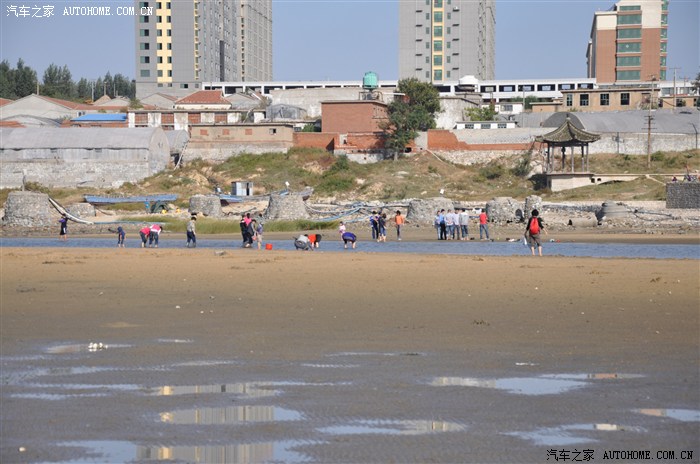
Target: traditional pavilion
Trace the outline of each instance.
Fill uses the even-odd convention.
[[[575,149],[580,146],[581,152],[581,170],[587,173],[589,169],[588,154],[588,144],[596,141],[600,139],[600,135],[588,132],[575,126],[567,114],[565,122],[559,127],[553,131],[541,136],[536,137],[536,141],[547,145],[546,158],[545,173],[560,172],[566,172],[566,167],[567,147],[569,150],[571,161],[571,173],[575,173]],[[560,148],[561,156],[561,163],[559,171],[555,171],[556,167],[555,162],[556,148]]]

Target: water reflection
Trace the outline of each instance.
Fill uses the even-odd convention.
[[[147,460],[164,461],[173,461],[193,463],[234,463],[238,464],[267,463],[277,463],[281,462],[293,464],[307,462],[306,456],[292,449],[304,443],[296,441],[284,441],[259,443],[200,446],[159,446],[137,445],[129,442],[119,441],[87,441],[83,442],[66,442],[60,446],[84,448],[90,457],[68,461],[77,464],[100,462],[127,462]],[[95,454],[99,455],[100,459],[95,459]]]
[[[635,412],[651,416],[660,417],[666,417],[685,422],[700,422],[700,410],[684,409],[636,409]]]
[[[160,413],[160,422],[184,425],[232,425],[245,423],[260,422],[295,421],[302,420],[302,416],[299,412],[278,407],[272,406],[233,406],[229,407],[213,407],[182,410]]]
[[[464,378],[456,377],[438,377],[429,384],[435,386],[458,386],[488,388],[506,391],[513,394],[534,395],[561,394],[569,391],[587,386],[588,383],[575,380],[539,377],[533,378],[514,378],[492,379]]]
[[[452,422],[425,420],[364,420],[348,424],[321,428],[320,427],[319,432],[335,435],[379,434],[410,435],[418,435],[445,432],[460,432],[467,429],[464,425]]]
[[[598,431],[609,432],[619,431],[634,432],[645,432],[645,429],[639,427],[625,426],[615,424],[601,423],[595,423],[591,424],[577,424],[565,425],[557,427],[549,427],[539,428],[532,431],[505,433],[508,435],[531,441],[536,445],[562,446],[593,442],[598,440],[578,432],[594,432]]]

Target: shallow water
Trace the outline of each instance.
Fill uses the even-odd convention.
[[[437,241],[431,242],[393,241],[382,243],[368,241],[358,242],[356,249],[343,249],[342,242],[335,240],[321,241],[321,247],[316,251],[336,251],[349,253],[364,252],[411,253],[432,254],[510,256],[526,256],[530,254],[530,249],[519,242]],[[543,253],[547,255],[578,257],[617,258],[688,259],[700,259],[700,249],[697,245],[606,243],[556,243],[548,242],[543,245]],[[112,248],[116,248],[116,241],[111,238],[102,238],[74,237],[64,242],[54,238],[0,238],[0,246],[5,247]],[[207,239],[198,239],[198,248],[213,249],[232,249],[253,253],[259,250],[240,249],[240,240]],[[273,240],[264,243],[272,244],[273,250],[294,250],[293,240]],[[185,248],[185,240],[161,239],[159,247],[164,249]],[[127,248],[140,248],[140,239],[126,239]],[[264,249],[260,252],[270,252]]]

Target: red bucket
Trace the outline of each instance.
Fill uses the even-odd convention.
[[[273,249],[273,245],[271,243],[267,243],[265,246],[266,251],[267,250],[271,250]]]

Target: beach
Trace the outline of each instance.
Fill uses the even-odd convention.
[[[161,460],[176,462],[546,462],[550,452],[588,449],[601,461],[606,450],[635,450],[693,452],[691,462],[698,462],[700,429],[700,267],[697,260],[507,256],[468,256],[362,252],[342,250],[338,243],[323,242],[321,251],[305,252],[231,249],[123,249],[1,248],[0,348],[2,353],[2,435],[1,462],[54,462],[102,457],[103,462]]]

